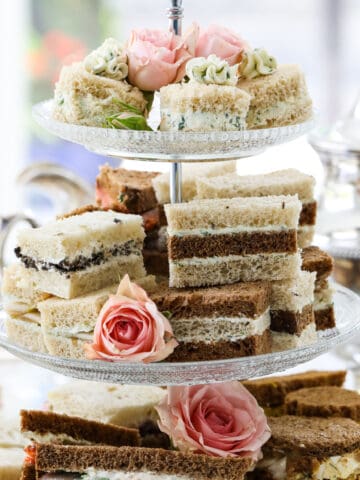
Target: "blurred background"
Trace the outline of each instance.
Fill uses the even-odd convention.
[[[49,161],[63,164],[93,183],[101,159],[74,144],[64,142],[49,135],[34,123],[31,117],[31,104],[51,97],[61,65],[80,59],[88,52],[98,46],[105,37],[112,36],[125,40],[134,27],[167,28],[165,12],[170,3],[166,0],[64,0],[14,0],[0,3],[0,49],[1,59],[0,96],[1,154],[0,197],[0,214],[11,213],[22,206],[14,188],[15,177],[21,169],[32,162]],[[204,26],[213,23],[223,24],[237,31],[254,46],[264,46],[282,63],[299,63],[305,71],[319,120],[324,125],[329,125],[349,110],[359,89],[360,65],[357,59],[360,48],[360,2],[356,0],[304,0],[300,2],[256,0],[206,0],[206,9],[202,0],[184,0],[186,28],[194,20]],[[318,159],[303,139],[297,149],[286,146],[266,154],[266,162],[284,159],[293,166],[297,164],[321,177]],[[309,160],[303,164],[308,153]]]
[[[46,199],[22,191],[16,178],[22,170],[35,162],[52,162],[66,167],[92,185],[100,164],[110,161],[89,152],[80,146],[68,143],[52,136],[36,125],[31,116],[31,105],[51,97],[61,66],[82,58],[110,35],[125,41],[133,28],[167,28],[166,8],[170,5],[166,0],[13,0],[0,2],[0,52],[1,64],[0,87],[0,135],[1,139],[0,196],[0,217],[12,214],[17,211],[30,211],[30,215],[39,215],[42,208]],[[239,33],[254,47],[264,47],[282,63],[299,63],[305,72],[315,107],[317,123],[324,132],[350,111],[360,90],[360,63],[358,59],[360,48],[360,0],[303,0],[299,2],[283,0],[184,0],[185,15],[184,24],[185,29],[195,20],[204,27],[212,23],[223,24]],[[314,175],[318,181],[318,196],[325,191],[336,212],[340,205],[352,210],[351,222],[358,222],[354,230],[360,227],[360,212],[356,198],[359,192],[359,153],[349,159],[337,156],[327,163],[327,157],[318,155],[305,138],[289,144],[271,149],[258,158],[239,162],[239,170],[245,173],[294,167]],[[11,372],[5,362],[3,380],[14,394],[7,399],[13,410],[19,407],[24,397],[31,399],[31,405],[38,406],[51,382],[63,382],[63,379],[13,360]],[[337,272],[344,283],[360,288],[360,269],[358,261],[349,255],[340,258]],[[335,357],[331,353],[317,363],[315,367],[328,367]],[[20,396],[15,368],[27,378]],[[332,216],[333,221],[339,224],[339,217]],[[340,178],[341,188],[335,185]],[[141,164],[136,167],[150,168]]]

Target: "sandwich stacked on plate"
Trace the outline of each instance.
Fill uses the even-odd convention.
[[[172,440],[163,449],[154,444],[145,447],[141,437],[141,430],[102,422],[98,419],[94,420],[48,411],[24,411],[20,412],[22,433],[29,439],[30,445],[25,449],[27,454],[22,473],[22,480],[78,479],[89,480],[134,480],[138,479],[187,480],[193,479],[204,480],[216,479],[243,480],[246,473],[254,467],[256,461],[261,455],[261,447],[270,436],[266,418],[262,410],[248,391],[236,381],[225,385],[176,387],[163,390],[162,399],[155,407],[159,426],[164,435]],[[226,431],[215,432],[220,442],[216,446],[211,440],[211,436],[204,425],[189,425],[194,434],[201,434],[202,438],[199,448],[194,448],[198,441],[196,435],[191,440],[179,423],[177,429],[169,424],[176,417],[168,416],[181,396],[180,404],[190,401],[193,406],[207,406],[218,413],[226,409],[231,420]],[[143,416],[144,412],[136,393],[135,397],[128,396],[119,407],[117,421],[126,412],[125,422],[135,424],[139,413]],[[89,397],[80,394],[81,402],[87,413],[97,414]],[[81,384],[72,392],[66,389],[61,394],[69,404],[72,394],[79,391]],[[107,407],[104,401],[110,396],[108,391],[99,412],[102,420]],[[255,428],[245,432],[244,426],[249,423]],[[183,416],[181,422],[186,425],[190,420]],[[154,399],[149,397],[152,411],[155,404]],[[112,419],[117,407],[112,404]],[[117,386],[118,394],[125,387]],[[71,409],[79,408],[74,401]],[[109,407],[105,416],[109,420]],[[127,387],[128,393],[135,387]]]
[[[93,332],[97,315],[102,305],[99,295],[105,303],[110,293],[116,292],[116,285],[121,277],[127,273],[134,279],[145,277],[142,253],[144,234],[141,217],[109,211],[93,211],[58,220],[37,229],[27,229],[19,233],[16,253],[21,262],[5,270],[2,288],[5,309],[7,313],[6,326],[8,336],[17,343],[33,351],[48,352],[62,356],[75,356],[78,348]],[[102,289],[94,298],[93,292]]]
[[[316,329],[313,310],[315,274],[301,271],[301,260],[297,237],[297,232],[302,205],[296,195],[278,195],[278,189],[275,195],[196,200],[187,203],[164,206],[168,221],[170,280],[170,285],[174,287],[194,287],[241,282],[261,281],[265,280],[271,282],[270,310],[273,350],[281,350],[303,346],[316,341]],[[265,179],[264,183],[265,189],[267,184]]]
[[[315,372],[311,371],[300,374],[267,378],[242,382],[246,387],[266,409],[272,436],[263,449],[264,457],[258,462],[254,471],[247,474],[249,480],[265,479],[270,480],[303,480],[307,479],[320,480],[354,480],[360,478],[360,433],[359,424],[360,396],[357,392],[343,388],[346,372],[342,371]]]
[[[169,205],[169,176],[153,172],[139,172],[102,166],[97,181],[96,204],[81,208],[46,226],[20,234],[16,252],[22,263],[5,271],[3,290],[8,317],[7,328],[9,337],[27,348],[66,357],[85,358],[85,345],[92,342],[96,322],[105,303],[117,290],[117,284],[125,273],[146,290],[161,312],[165,312],[179,345],[168,360],[207,360],[260,354],[308,345],[316,341],[316,329],[332,328],[335,323],[330,287],[327,280],[332,268],[332,258],[314,247],[298,248],[308,244],[313,232],[316,214],[313,178],[292,169],[267,174],[241,177],[236,174],[234,161],[217,164],[185,166],[183,181],[183,203]],[[170,277],[156,283],[155,278],[146,276],[143,259],[148,273]]]

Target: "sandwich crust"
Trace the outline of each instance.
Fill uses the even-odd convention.
[[[102,423],[92,420],[88,420],[78,417],[74,417],[53,412],[30,410],[21,410],[20,415],[22,433],[26,434],[34,440],[44,435],[50,434],[54,436],[55,443],[63,443],[61,436],[72,439],[74,443],[84,443],[88,442],[101,445],[124,446],[136,446],[140,445],[140,438],[138,430]],[[55,440],[58,435],[59,441]]]
[[[347,418],[330,418],[291,416],[286,415],[279,417],[269,417],[268,420],[272,435],[270,439],[265,445],[264,452],[272,454],[288,453],[320,458],[335,456],[351,452],[360,448],[360,425],[352,420]]]
[[[311,272],[317,272],[317,281],[325,279],[331,275],[333,268],[333,260],[331,256],[316,246],[310,246],[302,249],[302,269]]]
[[[254,318],[262,314],[269,306],[271,288],[269,282],[238,283],[230,285],[218,286],[211,288],[190,288],[182,289],[170,288],[166,280],[155,287],[152,291],[148,292],[151,298],[156,304],[160,311],[169,311],[172,319],[198,317],[209,317],[215,314],[227,317],[243,316],[244,317]]]
[[[134,171],[121,168],[114,169],[107,165],[100,166],[100,172],[96,179],[97,204],[101,206],[125,213],[129,213],[140,214],[156,207],[157,201],[154,189],[152,185],[152,180],[160,174],[156,172]]]
[[[126,447],[108,447],[98,446],[94,447],[80,446],[64,446],[49,444],[37,444],[36,469],[47,472],[65,471],[70,472],[81,472],[91,467],[102,470],[149,471],[160,474],[175,474],[187,476],[197,480],[242,480],[246,472],[253,466],[253,461],[249,458],[244,457],[230,458],[214,457],[202,454],[183,453],[178,451],[157,449]]]
[[[305,388],[288,394],[285,399],[285,412],[290,415],[328,417],[339,417],[350,418],[358,422],[360,421],[360,395],[355,391],[348,390],[334,386],[319,387]]]
[[[345,381],[346,371],[309,371],[304,373],[281,376],[272,376],[270,377],[243,381],[242,383],[256,399],[261,407],[276,407],[284,404],[285,398],[288,393],[307,387],[325,386],[332,385],[341,387]]]

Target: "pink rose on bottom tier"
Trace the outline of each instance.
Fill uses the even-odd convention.
[[[141,287],[131,282],[127,274],[121,282],[116,295],[111,296],[101,310],[94,331],[94,343],[85,345],[86,358],[119,362],[138,362],[149,363],[163,360],[171,354],[178,344],[174,337],[170,322],[158,310],[155,304]]]
[[[168,387],[168,394],[157,407],[160,430],[170,436],[175,447],[182,451],[192,451],[196,453],[203,453],[214,456],[226,457],[247,456],[255,460],[261,459],[261,447],[270,437],[270,431],[264,411],[259,406],[255,398],[237,381],[218,384],[177,387]]]

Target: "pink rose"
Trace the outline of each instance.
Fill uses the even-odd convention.
[[[128,79],[130,83],[145,91],[153,91],[158,90],[163,86],[182,80],[185,73],[185,66],[187,61],[194,56],[196,43],[198,36],[198,26],[194,23],[183,38],[171,32],[156,30],[133,30],[126,46],[129,70]]]
[[[248,48],[248,44],[238,35],[225,27],[214,25],[210,25],[207,30],[201,32],[196,47],[196,57],[208,57],[211,53],[222,59],[227,61],[230,66],[240,62],[242,57],[242,54],[245,48]]]
[[[95,359],[124,362],[141,362],[148,363],[163,360],[172,353],[177,345],[170,323],[157,309],[155,303],[151,301],[144,290],[134,283],[130,282],[129,276],[125,275],[120,284],[117,293],[109,298],[100,312],[94,331],[94,343],[85,345],[86,356],[90,359]]]
[[[183,451],[192,451],[198,453],[205,453],[209,455],[225,457],[248,456],[255,460],[261,458],[261,447],[270,437],[270,432],[264,412],[258,405],[254,397],[238,382],[227,382],[227,383],[168,388],[168,394],[157,407],[159,418],[159,429],[170,436],[175,446]]]

